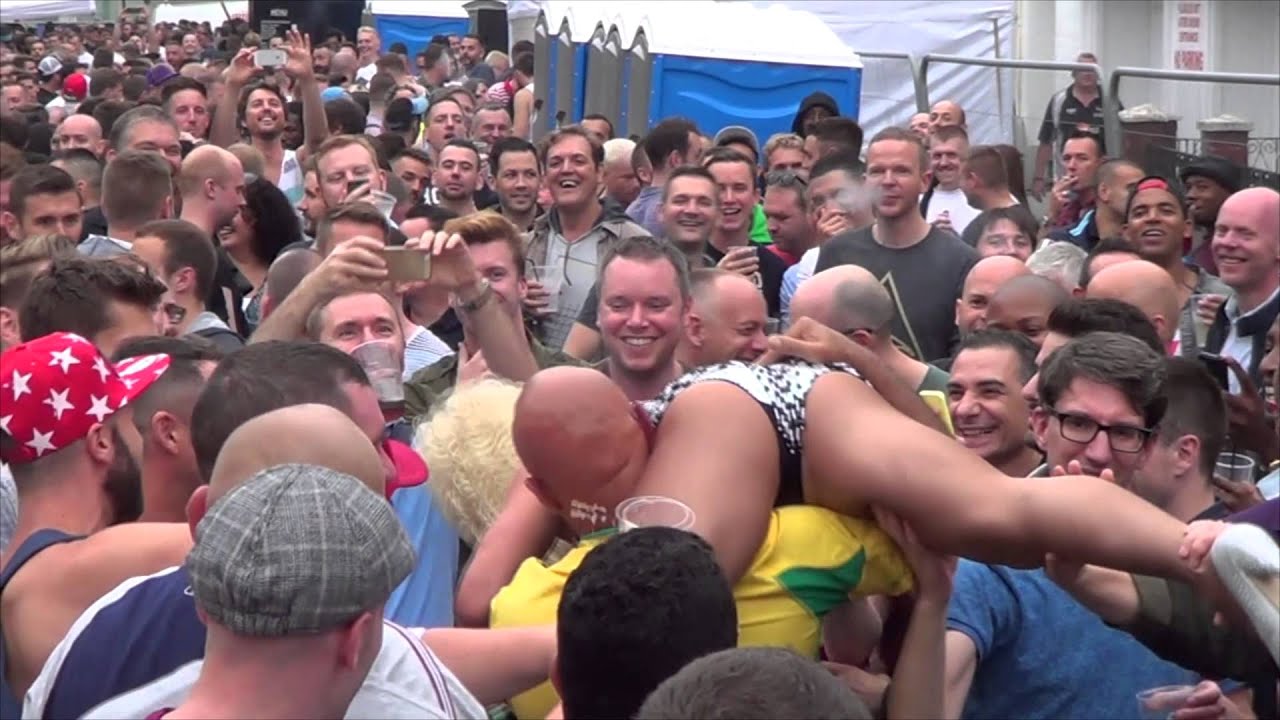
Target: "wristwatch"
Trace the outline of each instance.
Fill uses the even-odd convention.
[[[480,281],[473,287],[478,288],[473,299],[467,301],[463,301],[460,292],[456,297],[455,308],[465,313],[471,313],[481,308],[488,303],[493,294],[493,290],[489,281],[485,278],[481,278]]]

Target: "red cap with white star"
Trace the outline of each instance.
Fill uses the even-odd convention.
[[[0,428],[12,441],[0,444],[0,460],[12,464],[25,464],[60,450],[85,437],[93,426],[101,423],[143,392],[169,368],[170,358],[166,355],[152,355],[129,359],[112,367],[89,341],[72,333],[54,333],[11,348],[0,355]]]

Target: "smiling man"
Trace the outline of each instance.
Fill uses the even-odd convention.
[[[929,145],[929,151],[932,175],[936,185],[922,201],[927,222],[948,228],[958,236],[962,236],[966,228],[980,213],[980,209],[973,207],[962,187],[963,174],[962,170],[968,158],[969,148],[968,135],[961,126],[947,126],[936,129]]]
[[[481,187],[480,154],[474,143],[468,140],[456,138],[448,141],[438,154],[433,174],[433,186],[436,197],[436,204],[449,210],[462,218],[477,211],[474,194]]]
[[[717,148],[709,153],[703,164],[715,179],[719,197],[719,216],[706,248],[707,256],[721,268],[747,276],[764,295],[771,317],[781,317],[780,295],[783,276],[788,267],[788,263],[766,247],[752,243],[750,237],[754,209],[759,198],[755,182],[755,164],[748,156],[729,148]]]
[[[998,330],[986,330],[967,335],[952,363],[946,393],[957,440],[1002,472],[1015,477],[1027,476],[1041,464],[1041,455],[1025,442],[1030,409],[1020,390],[1035,372],[1036,347],[1022,335]]]

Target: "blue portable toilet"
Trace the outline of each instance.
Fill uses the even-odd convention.
[[[711,0],[689,0],[677,3],[651,3],[636,23],[633,37],[621,39],[627,49],[623,63],[623,114],[628,132],[639,134],[666,117],[680,116],[693,120],[704,133],[713,134],[727,125],[743,125],[754,131],[762,144],[773,133],[789,131],[802,98],[819,90],[834,97],[843,116],[858,118],[862,65],[859,57],[815,14],[779,5],[760,7],[747,3],[724,3]]]
[[[586,112],[589,57],[603,53],[612,23],[611,14],[616,10],[617,4],[598,0],[552,0],[542,3],[535,26],[535,101],[538,105],[535,138],[553,130],[560,125],[577,123]]]
[[[403,42],[409,50],[411,57],[424,50],[434,35],[464,35],[470,32],[471,22],[462,0],[371,0],[370,11],[374,16],[374,23],[381,40],[383,53],[393,42]]]

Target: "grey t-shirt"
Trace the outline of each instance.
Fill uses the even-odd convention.
[[[18,503],[16,486],[11,473],[6,465],[0,465],[0,550],[6,548],[10,541],[16,528],[18,512]]]
[[[955,301],[960,295],[965,277],[978,259],[978,253],[950,232],[932,228],[923,240],[910,247],[899,249],[882,246],[874,239],[872,226],[836,235],[821,247],[815,273],[843,264],[858,264],[879,278],[893,299],[896,310],[893,327],[893,337],[900,347],[911,356],[923,362],[948,357],[957,333],[955,322]]]
[[[546,265],[563,268],[564,278],[559,294],[557,312],[549,318],[544,330],[545,344],[555,350],[562,347],[572,325],[577,319],[597,278],[598,245],[603,236],[601,232],[593,232],[572,244],[566,243],[562,235],[552,228],[547,244]]]

